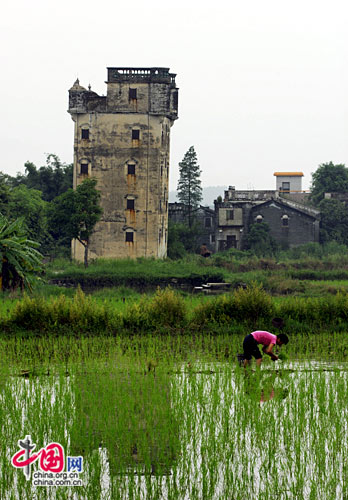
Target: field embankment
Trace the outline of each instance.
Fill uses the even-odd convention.
[[[264,329],[273,331],[272,318],[281,317],[285,322],[284,332],[291,334],[298,332],[317,333],[323,331],[346,331],[348,327],[348,294],[344,293],[311,298],[295,297],[272,298],[259,284],[253,284],[245,289],[241,288],[227,294],[214,297],[205,297],[188,294],[184,295],[170,288],[159,289],[152,295],[126,294],[126,289],[120,294],[105,296],[85,295],[80,288],[70,297],[64,294],[49,297],[39,296],[26,296],[17,300],[8,308],[2,306],[1,315],[4,336],[10,336],[21,332],[21,336],[42,335],[130,335],[139,334],[143,335],[156,334],[186,335],[204,332],[211,335],[222,333],[230,335],[255,329]]]

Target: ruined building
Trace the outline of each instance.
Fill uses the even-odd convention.
[[[87,177],[97,178],[97,189],[101,192],[102,218],[96,226],[90,245],[90,257],[134,258],[139,257],[165,257],[168,237],[168,182],[170,135],[170,128],[178,117],[178,90],[175,83],[175,74],[170,73],[168,68],[118,68],[108,68],[107,96],[100,96],[94,92],[81,86],[77,80],[69,91],[69,112],[74,122],[74,189]],[[78,260],[83,260],[83,247],[78,241],[72,241],[72,257]]]

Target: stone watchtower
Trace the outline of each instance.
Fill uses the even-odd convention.
[[[87,177],[97,178],[97,188],[100,192],[103,211],[102,219],[96,226],[90,245],[90,257],[134,258],[139,257],[157,257],[161,258],[166,256],[168,235],[168,183],[170,136],[170,128],[178,117],[178,90],[175,83],[175,74],[169,73],[169,68],[108,68],[107,96],[101,96],[80,86],[78,79],[69,91],[69,112],[75,124],[74,139],[74,176],[73,183],[75,188]],[[83,260],[83,247],[78,241],[72,241],[72,257],[78,260]]]

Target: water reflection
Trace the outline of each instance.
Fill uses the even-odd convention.
[[[247,371],[243,374],[245,375],[244,386],[245,394],[257,402],[264,403],[271,400],[281,400],[286,398],[289,393],[289,373],[276,371],[269,373],[258,370],[254,372]]]
[[[265,364],[258,373],[245,376],[244,369],[225,363],[198,364],[188,369],[186,365],[172,373],[152,371],[146,373],[135,370],[97,370],[59,378],[49,377],[32,380],[15,379],[7,382],[0,392],[2,437],[10,446],[0,452],[0,498],[9,499],[73,498],[77,500],[86,498],[147,500],[151,498],[167,500],[209,500],[257,498],[274,498],[278,500],[319,498],[325,500],[345,498],[348,469],[348,391],[347,364],[311,362],[301,363]],[[27,433],[43,444],[48,439],[60,439],[70,454],[85,457],[85,488],[81,490],[34,490],[21,474],[9,466],[9,458],[17,441]]]
[[[171,409],[169,376],[162,372],[159,376],[153,372],[145,373],[124,371],[104,374],[88,373],[76,376],[74,381],[75,401],[75,416],[71,431],[71,447],[73,454],[85,456],[100,447],[107,451],[110,475],[132,472],[156,474],[165,473],[175,460],[176,453],[175,438],[178,426]]]

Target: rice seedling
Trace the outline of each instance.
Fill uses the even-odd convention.
[[[3,445],[0,449],[0,499],[84,499],[88,498],[149,500],[154,498],[171,500],[236,499],[254,498],[286,500],[296,498],[344,499],[347,495],[346,476],[348,471],[347,394],[348,389],[347,342],[343,333],[312,336],[296,335],[285,349],[289,361],[264,363],[261,370],[254,372],[241,370],[235,360],[235,354],[240,348],[242,336],[168,336],[100,337],[7,339],[0,341],[1,368],[0,379],[0,434]],[[40,447],[56,441],[64,447],[66,456],[83,456],[82,486],[39,487],[26,480],[23,471],[12,466],[11,457],[18,449],[18,441],[28,435]],[[33,464],[32,475],[39,465]]]

